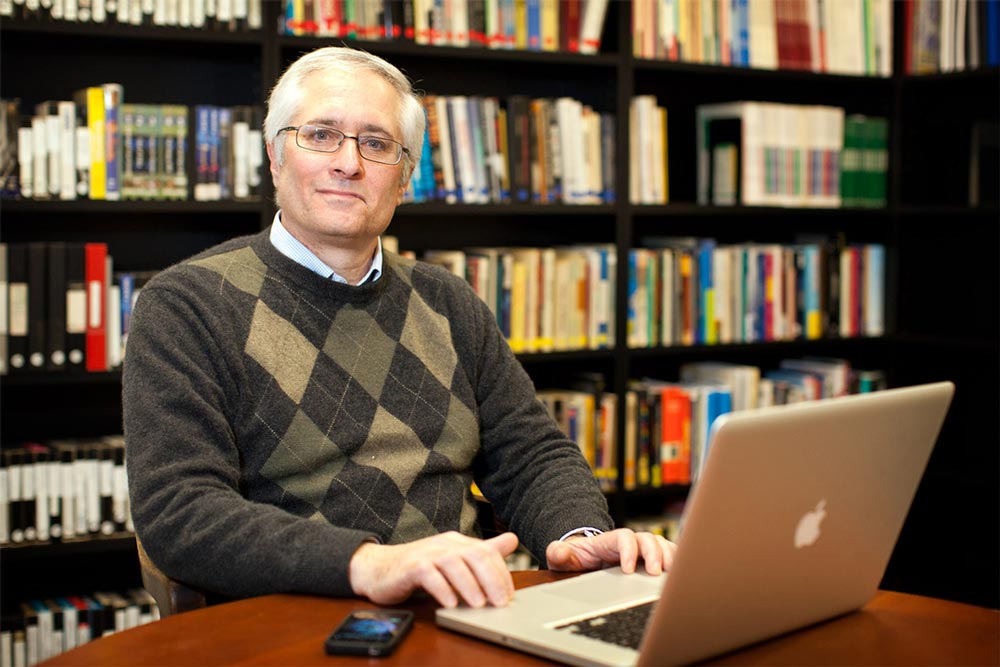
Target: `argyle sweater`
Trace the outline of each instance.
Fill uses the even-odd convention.
[[[361,542],[403,543],[448,530],[478,534],[470,484],[475,479],[499,515],[540,560],[548,543],[580,525],[611,529],[605,501],[576,445],[564,437],[536,399],[531,381],[503,339],[488,308],[465,282],[438,267],[385,253],[382,278],[357,287],[326,280],[276,251],[265,232],[231,240],[157,274],[142,290],[131,320],[123,378],[123,408],[131,502],[135,528],[151,558],[173,578],[228,596],[289,592],[349,595],[348,561]]]

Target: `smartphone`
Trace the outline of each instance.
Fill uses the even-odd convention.
[[[389,655],[412,627],[414,612],[402,610],[362,609],[351,612],[326,639],[325,648],[327,654],[334,654],[381,656]]]

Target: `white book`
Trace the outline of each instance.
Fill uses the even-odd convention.
[[[469,28],[468,3],[463,1],[451,2],[451,24],[449,27],[452,37],[450,45],[458,47],[468,47],[470,42],[469,39]],[[480,2],[483,0],[476,0]]]
[[[560,139],[560,149],[562,153],[563,177],[563,202],[567,204],[585,203],[585,181],[583,161],[582,131],[581,124],[582,105],[576,100],[566,97],[557,98],[555,107]]]
[[[7,496],[9,506],[12,510],[19,507],[19,504],[22,500],[22,477],[21,470],[23,463],[18,459],[11,456],[7,461]],[[11,521],[10,530],[10,542],[16,544],[24,541],[24,532],[19,520]]]
[[[113,369],[119,367],[122,362],[121,300],[121,286],[112,284],[108,286],[107,307],[107,341],[106,339],[108,367]]]
[[[31,128],[32,148],[33,190],[35,199],[49,199],[48,179],[49,171],[49,147],[47,118],[35,115],[31,121]]]
[[[85,524],[88,532],[95,534],[100,532],[100,470],[97,450],[89,447],[86,453],[81,452],[83,464],[84,481],[83,486],[84,494]]]
[[[675,260],[673,250],[667,248],[659,251],[660,279],[661,288],[660,321],[659,327],[660,333],[659,344],[663,346],[671,346],[677,341],[674,329],[676,325],[675,310],[676,306],[675,299]]]
[[[35,481],[35,533],[39,541],[46,543],[49,539],[49,462],[48,455],[36,452],[33,456],[34,461],[31,465],[34,473]]]
[[[456,170],[454,161],[449,127],[450,105],[447,96],[435,96],[435,103],[437,119],[443,182],[445,193],[445,202],[450,203],[455,203],[459,201],[455,174]]]
[[[564,249],[555,249],[555,263],[553,280],[554,284],[553,333],[553,349],[557,351],[569,349],[571,340],[570,332],[571,310],[573,303],[574,287],[571,281],[571,264],[572,260],[570,252]]]
[[[776,126],[773,110],[776,105],[752,102],[747,102],[742,107],[741,131],[742,141],[740,156],[742,176],[742,205],[775,205],[777,198],[769,193],[767,181],[766,157],[765,150],[776,148]]]
[[[468,98],[464,96],[449,96],[448,101],[452,131],[453,149],[457,159],[456,170],[458,184],[460,188],[459,200],[463,203],[479,203],[479,190],[476,180],[475,160],[468,108]]]
[[[29,503],[33,502],[37,503],[36,482],[35,467],[30,453],[25,453],[24,459],[20,467],[20,476],[21,480],[20,495],[22,501]],[[36,522],[36,516],[26,516],[25,519],[27,523],[24,527],[23,538],[27,542],[35,541],[38,537]]]
[[[750,67],[761,69],[776,69],[778,65],[776,25],[775,16],[775,6],[773,0],[748,0],[749,54]]]
[[[642,204],[642,183],[643,179],[641,141],[641,132],[639,120],[638,96],[631,99],[629,107],[629,149],[628,153],[629,159],[629,180],[628,184],[629,200],[630,204]]]
[[[609,0],[583,0],[579,50],[584,54],[595,54],[600,50],[602,34]]]
[[[18,127],[17,140],[19,175],[19,185],[21,197],[26,198],[34,198],[34,158],[35,150],[32,126]]]
[[[6,544],[10,542],[10,508],[9,485],[9,472],[6,466],[0,466],[0,544]]]
[[[851,249],[845,248],[840,252],[839,289],[840,298],[839,305],[839,332],[841,337],[848,337],[855,336],[858,332],[853,329],[851,325],[852,295],[851,288],[852,278]]]
[[[955,70],[955,26],[956,0],[940,0],[939,57],[939,68],[941,72],[951,72]]]
[[[607,157],[603,155],[601,127],[601,115],[589,107],[584,106],[582,119],[585,135],[583,145],[585,149],[586,181],[586,203],[598,205],[602,203],[602,168]]]
[[[58,112],[59,162],[59,186],[58,195],[60,199],[67,200],[76,199],[76,148],[75,144],[77,136],[76,117],[76,105],[71,101],[59,101],[57,105]]]
[[[63,538],[71,538],[77,535],[76,523],[76,493],[75,484],[76,474],[73,462],[72,448],[58,446],[57,451],[59,460],[60,491]]]
[[[236,199],[247,199],[250,194],[250,160],[248,152],[249,132],[249,124],[246,120],[233,121],[232,130],[232,144],[233,194]]]
[[[247,13],[247,24],[250,30],[257,30],[262,27],[263,17],[263,9],[262,4],[263,0],[248,0]]]
[[[955,34],[954,41],[954,70],[959,71],[966,69],[966,33],[968,4],[968,0],[956,0],[954,30]]]

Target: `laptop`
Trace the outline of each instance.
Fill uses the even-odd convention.
[[[519,590],[508,607],[438,609],[435,615],[438,625],[561,662],[581,666],[682,664],[711,657],[855,610],[871,600],[878,587],[939,432],[954,391],[953,383],[944,382],[722,415],[713,424],[708,458],[686,505],[675,559],[668,575],[650,576],[641,571],[627,576],[617,567]],[[629,639],[617,635],[630,631],[639,637]]]

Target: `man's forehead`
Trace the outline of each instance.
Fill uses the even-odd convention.
[[[367,126],[392,129],[393,119],[397,118],[400,101],[395,89],[375,73],[366,71],[348,74],[344,72],[333,71],[311,76],[306,82],[306,92],[301,110],[304,117],[303,122],[319,123],[342,122],[362,122]]]

